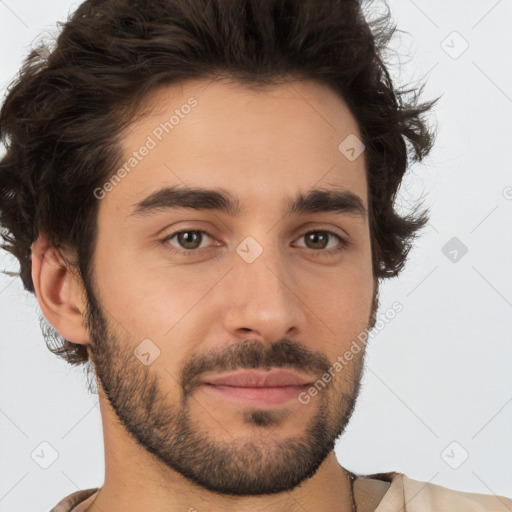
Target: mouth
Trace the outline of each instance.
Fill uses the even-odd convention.
[[[312,377],[304,377],[294,372],[283,370],[261,371],[249,370],[204,379],[202,387],[211,395],[243,405],[262,408],[282,405],[294,399],[311,385]]]
[[[267,407],[282,405],[294,399],[297,399],[299,394],[307,389],[307,386],[290,386],[268,387],[257,387],[253,388],[247,387],[227,386],[219,385],[205,384],[204,387],[210,392],[220,397],[243,405],[262,408]]]

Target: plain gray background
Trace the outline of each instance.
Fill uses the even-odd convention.
[[[512,175],[509,155],[512,144],[512,32],[512,2],[505,0],[394,0],[388,3],[399,29],[407,33],[397,35],[393,44],[398,53],[390,56],[398,84],[426,78],[425,100],[443,94],[436,110],[438,130],[437,145],[426,163],[412,168],[399,196],[400,207],[407,211],[423,193],[431,210],[431,222],[411,253],[407,266],[401,277],[382,284],[381,315],[397,300],[404,309],[373,338],[369,346],[363,387],[356,411],[336,450],[340,462],[350,470],[363,474],[398,470],[415,479],[467,491],[512,496]],[[26,510],[47,511],[66,495],[77,490],[102,485],[104,476],[103,441],[97,396],[87,393],[84,372],[66,365],[47,350],[38,323],[38,305],[34,297],[22,289],[20,280],[0,275],[0,512]],[[80,2],[56,1],[0,0],[0,91],[2,96],[35,38],[42,32],[55,30],[55,20],[63,20]],[[44,452],[48,464],[54,449],[57,459],[45,470],[30,455]],[[17,265],[1,250],[1,270],[17,270]]]

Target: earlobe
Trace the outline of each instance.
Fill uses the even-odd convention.
[[[32,251],[32,278],[37,299],[42,312],[50,324],[66,339],[72,342],[85,345],[89,343],[89,335],[85,325],[83,314],[85,310],[85,305],[83,299],[83,287],[74,268],[67,263],[59,251],[49,240],[47,235],[41,234],[31,247]]]

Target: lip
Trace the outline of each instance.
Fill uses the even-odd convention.
[[[297,400],[299,394],[304,391],[311,382],[311,379],[305,378],[293,372],[284,370],[263,371],[249,370],[204,379],[202,388],[209,394],[240,405],[261,408],[266,408],[285,404],[293,399]]]
[[[244,387],[204,384],[202,387],[209,395],[221,398],[237,404],[238,405],[260,408],[265,408],[284,405],[292,400],[298,401],[299,394],[305,391],[308,386],[289,386],[267,387]]]
[[[257,371],[259,370],[245,370],[219,376],[207,378],[203,379],[203,383],[218,386],[229,386],[255,388],[293,386],[303,386],[311,383],[311,379],[303,377],[294,372],[285,370]]]

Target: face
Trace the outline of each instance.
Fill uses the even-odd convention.
[[[326,86],[304,81],[257,90],[232,82],[192,81],[159,89],[151,98],[151,109],[130,126],[123,139],[126,167],[97,193],[100,203],[92,280],[87,282],[90,352],[100,388],[126,431],[165,468],[176,471],[207,490],[236,495],[266,494],[290,490],[315,473],[348,423],[356,401],[363,367],[364,347],[348,359],[343,356],[371,320],[374,291],[367,207],[367,185],[363,157],[348,159],[337,147],[349,136],[359,136],[358,126],[343,100]],[[306,386],[283,380],[263,389],[250,378],[272,370],[289,371]],[[214,385],[215,378],[245,371],[248,381]]]

